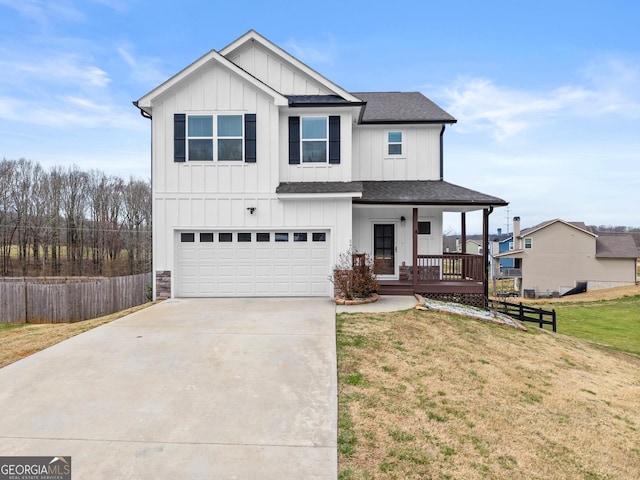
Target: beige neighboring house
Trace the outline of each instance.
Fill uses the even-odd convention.
[[[637,280],[636,263],[640,253],[632,236],[628,234],[616,234],[598,235],[594,233],[582,222],[569,222],[559,219],[552,220],[520,231],[520,217],[514,217],[514,242],[509,251],[494,255],[495,259],[506,258],[513,258],[515,262],[512,275],[516,282],[516,288],[521,294],[535,292],[535,296],[557,294],[562,295],[575,287],[578,283],[585,282],[588,290],[636,284]]]

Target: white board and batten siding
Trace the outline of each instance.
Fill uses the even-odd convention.
[[[229,59],[234,63],[239,66],[277,91],[285,95],[325,95],[334,93],[319,82],[311,78],[298,70],[267,49],[257,43],[248,44],[248,46]]]
[[[277,157],[279,151],[277,130],[279,111],[272,99],[230,71],[215,64],[192,75],[189,82],[166,93],[153,105],[153,138],[164,140],[154,142],[152,175],[155,195],[205,193],[273,193],[279,182],[279,172],[269,160]],[[191,162],[177,163],[173,161],[173,117],[175,113],[197,114],[214,113],[256,113],[257,132],[257,163],[231,162]]]
[[[301,111],[292,112],[276,102],[267,89],[258,88],[247,78],[216,61],[210,61],[190,74],[188,81],[178,83],[153,100],[153,163],[154,271],[171,271],[171,296],[314,295],[332,295],[332,285],[329,279],[338,253],[346,250],[351,242],[351,198],[296,199],[285,200],[277,198],[276,189],[283,181],[349,181],[351,177],[351,127],[354,113],[347,108],[330,110],[331,115],[341,115],[341,165],[303,166],[288,165],[287,115],[300,115]],[[193,114],[256,114],[256,162],[173,162],[174,117],[176,113]],[[247,72],[284,94],[307,95],[334,93],[319,80],[255,43],[234,53],[233,61]],[[266,232],[292,235],[307,232],[308,242],[256,242],[256,234]],[[181,233],[192,233],[199,239],[200,233],[214,233],[214,242],[181,242]],[[235,242],[218,242],[219,233],[231,233]],[[237,242],[239,233],[251,234],[252,242]],[[311,241],[313,233],[325,233],[325,241]]]
[[[282,201],[274,197],[255,197],[251,198],[229,197],[208,198],[202,196],[155,199],[153,220],[174,234],[154,237],[155,270],[172,270],[172,296],[231,296],[254,295],[258,296],[299,295],[332,296],[332,285],[329,279],[338,253],[346,250],[350,243],[352,214],[350,199],[337,199]],[[214,241],[206,245],[185,245],[180,240],[182,232],[193,232],[197,240],[202,232],[214,233]],[[289,233],[289,242],[275,242],[275,233]],[[218,233],[231,233],[234,241],[220,243]],[[257,242],[257,233],[271,233],[270,242]],[[267,270],[273,275],[273,288],[263,285]],[[238,242],[238,233],[251,233],[251,242]],[[294,242],[294,233],[307,233],[307,241]],[[313,233],[325,233],[324,241],[313,241]],[[199,261],[206,261],[202,270],[193,269]],[[214,271],[218,280],[211,286],[211,277]],[[250,287],[252,275],[257,281]],[[195,286],[197,280],[204,284],[200,287]],[[232,274],[238,277],[234,282]],[[250,213],[249,207],[256,208]]]
[[[353,178],[366,181],[395,180],[440,180],[440,139],[441,125],[428,126],[422,125],[413,126],[409,125],[395,126],[378,126],[360,125],[353,128]],[[401,131],[403,135],[403,155],[392,156],[387,154],[387,135],[388,131]]]

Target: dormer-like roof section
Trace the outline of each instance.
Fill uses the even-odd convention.
[[[409,123],[426,124],[452,124],[458,121],[420,92],[358,92],[352,94],[367,103],[361,111],[360,124],[405,124]]]
[[[285,62],[323,86],[335,95],[340,97],[350,103],[361,103],[358,98],[322,75],[287,52],[252,29],[230,44],[220,50],[220,54],[230,59],[232,59],[252,42],[256,42],[268,50],[281,61]]]

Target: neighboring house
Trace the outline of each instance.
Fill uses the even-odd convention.
[[[480,255],[482,254],[482,250],[483,248],[481,242],[475,240],[469,239],[466,242],[466,253],[471,254]]]
[[[516,281],[516,289],[522,293],[535,292],[536,296],[557,294],[561,295],[574,288],[578,282],[586,282],[588,289],[595,289],[634,284],[637,280],[636,261],[640,254],[631,235],[625,234],[596,235],[583,222],[568,222],[558,219],[548,221],[520,231],[520,218],[514,217],[513,250],[495,255],[496,259],[512,258],[517,272]]]
[[[442,293],[467,293],[477,299],[486,289],[486,258],[471,256],[453,263],[464,270],[450,273],[453,268],[442,255],[442,212],[483,211],[485,225],[494,206],[507,205],[504,200],[443,181],[443,137],[446,127],[457,120],[418,92],[348,92],[252,30],[219,51],[212,50],[134,103],[152,122],[153,247],[154,297],[233,296],[331,296],[334,288],[329,279],[338,257],[350,248],[372,255],[383,293],[429,292]]]
[[[508,252],[514,249],[514,241],[512,236],[501,240],[497,241],[498,249],[497,247],[498,253],[503,253]],[[501,258],[499,262],[500,268],[514,268],[514,258]]]

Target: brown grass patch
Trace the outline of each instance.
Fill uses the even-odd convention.
[[[640,285],[636,284],[636,285],[625,286],[603,289],[591,290],[584,293],[557,298],[547,299],[534,299],[512,298],[508,298],[507,301],[512,301],[516,302],[521,301],[528,304],[543,303],[561,303],[590,302],[595,301],[616,299],[626,296],[631,296],[640,295]]]
[[[636,406],[640,394],[640,361],[637,357],[599,349],[577,339],[533,329],[526,333],[493,325],[432,312],[409,311],[384,314],[343,314],[338,317],[339,385],[340,416],[339,451],[340,478],[515,479],[615,479],[640,478],[640,412]]]
[[[134,312],[154,303],[147,303],[123,311],[94,319],[73,323],[43,324],[0,324],[0,368],[62,341],[66,339]]]

